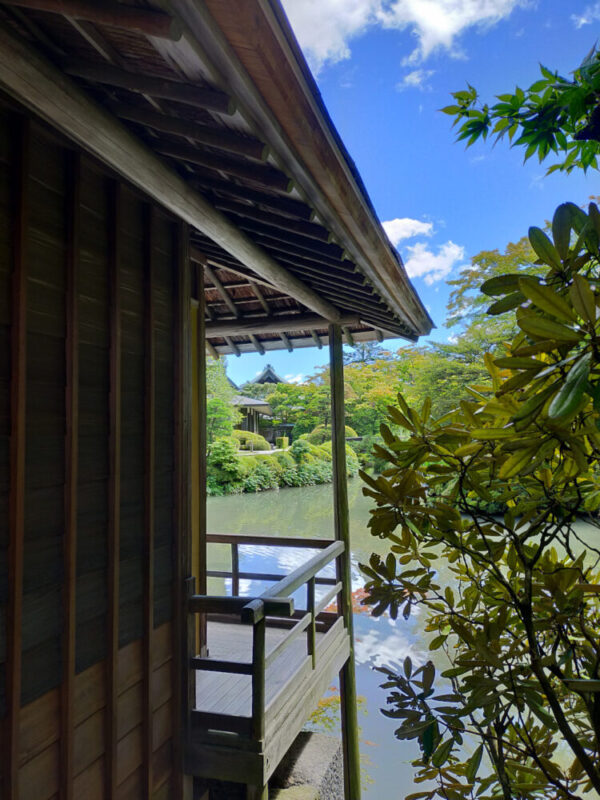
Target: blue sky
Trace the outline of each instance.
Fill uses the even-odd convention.
[[[566,199],[583,204],[591,194],[600,194],[599,173],[544,176],[548,165],[532,160],[523,166],[523,149],[478,144],[467,150],[455,141],[450,118],[437,110],[451,102],[450,93],[472,83],[486,100],[517,85],[528,87],[539,75],[538,62],[566,74],[579,64],[600,33],[600,3],[581,0],[385,0],[283,0],[286,11],[313,70],[329,112],[359,170],[379,216],[399,250],[415,286],[437,326],[431,339],[445,342],[454,332],[444,326],[448,288],[445,282],[482,249],[501,249],[527,232],[528,227],[551,218],[554,208]],[[302,379],[327,360],[327,351],[308,348],[292,352],[282,351],[228,358],[228,372],[238,384],[252,378],[269,362],[287,379]],[[394,340],[388,346],[395,349],[403,342]]]

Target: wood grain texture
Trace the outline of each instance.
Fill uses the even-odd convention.
[[[19,796],[18,778],[19,740],[19,718],[21,698],[23,588],[25,513],[26,390],[27,350],[26,346],[27,304],[26,240],[28,220],[28,198],[30,127],[28,120],[19,120],[15,126],[14,196],[12,290],[11,307],[10,440],[9,536],[8,549],[8,578],[9,592],[7,608],[6,708],[3,746],[4,750],[4,800],[16,800]]]
[[[112,185],[110,232],[110,386],[109,405],[110,431],[109,438],[108,547],[107,558],[108,602],[107,625],[108,636],[107,649],[107,694],[105,736],[106,777],[105,786],[107,800],[111,800],[115,795],[117,784],[117,713],[117,695],[120,684],[118,673],[119,615],[120,517],[121,489],[121,320],[120,260],[121,186],[117,182]]]
[[[66,379],[65,405],[66,421],[65,450],[65,532],[63,546],[64,562],[63,609],[63,673],[61,697],[61,782],[60,793],[62,800],[71,800],[73,796],[73,735],[74,731],[73,712],[76,644],[77,526],[79,427],[79,305],[78,298],[80,214],[81,160],[79,154],[72,153],[68,162],[67,195],[67,215],[66,336],[65,345]]]
[[[155,395],[156,387],[154,319],[154,242],[153,229],[154,215],[152,206],[146,206],[144,220],[144,243],[145,249],[144,276],[145,402],[145,442],[144,525],[144,598],[144,633],[143,637],[144,655],[143,777],[144,797],[150,797],[153,788],[152,757],[152,654],[154,623],[154,539],[155,517],[155,417]]]

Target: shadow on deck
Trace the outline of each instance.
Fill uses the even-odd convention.
[[[350,656],[350,642],[341,613],[339,596],[342,586],[338,579],[319,576],[325,566],[336,562],[336,574],[340,575],[338,560],[344,551],[343,543],[320,540],[298,540],[230,535],[214,535],[207,540],[232,545],[232,583],[235,592],[241,577],[269,580],[275,584],[256,598],[195,596],[189,599],[189,612],[209,614],[207,628],[208,656],[190,659],[195,675],[195,704],[192,710],[187,759],[190,773],[196,776],[264,786],[295,739],[323,695]],[[320,547],[320,551],[288,576],[236,573],[238,561],[237,546],[256,543],[280,546]],[[292,597],[305,588],[306,609],[295,609]]]

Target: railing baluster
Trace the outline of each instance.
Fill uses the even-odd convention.
[[[238,543],[234,541],[231,545],[232,573],[232,596],[239,596],[239,556]]]
[[[253,738],[258,741],[263,740],[265,731],[265,691],[266,623],[264,615],[253,625],[253,637],[252,660],[253,667],[252,682],[252,722]]]
[[[312,669],[316,669],[316,628],[315,605],[315,578],[313,577],[307,581],[307,610],[311,616],[311,621],[307,631],[307,637],[308,653],[312,659]]]

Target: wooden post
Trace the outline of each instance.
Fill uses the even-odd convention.
[[[107,625],[108,641],[107,645],[105,746],[106,754],[106,768],[105,791],[108,800],[115,798],[117,783],[117,749],[118,737],[117,714],[118,686],[119,592],[120,546],[120,504],[121,434],[121,315],[120,292],[120,229],[121,184],[114,181],[111,193],[110,228],[110,384],[109,411],[110,425],[109,432],[109,477],[108,500],[109,507],[107,553],[107,590],[108,596]]]
[[[144,419],[145,432],[144,505],[144,616],[143,639],[143,768],[144,796],[151,797],[153,790],[153,713],[152,690],[154,613],[154,544],[155,510],[155,390],[156,379],[155,354],[153,270],[154,260],[154,248],[153,225],[154,221],[153,206],[147,205],[144,210],[144,244],[145,248],[144,269],[144,295],[145,405]]]
[[[232,596],[239,596],[240,592],[239,581],[239,551],[237,542],[233,542],[231,546],[232,574]]]
[[[253,625],[252,662],[253,666],[252,681],[252,724],[253,738],[257,741],[264,740],[265,724],[265,668],[266,646],[266,621],[264,615]]]
[[[70,800],[73,796],[73,739],[74,729],[73,712],[75,667],[77,536],[78,446],[79,420],[79,335],[78,302],[79,242],[81,158],[78,153],[70,153],[68,165],[67,198],[66,331],[65,352],[66,374],[65,400],[66,418],[65,441],[65,531],[63,548],[64,570],[63,609],[63,671],[61,692],[61,800]]]
[[[27,351],[26,347],[27,297],[27,270],[26,247],[29,210],[28,201],[30,132],[28,120],[18,120],[15,133],[13,247],[11,314],[10,420],[10,476],[9,505],[8,580],[6,651],[6,711],[3,747],[4,765],[3,776],[5,800],[16,800],[18,796],[19,745],[19,725],[21,701],[22,626],[25,510],[26,386]]]
[[[316,669],[316,628],[315,605],[315,578],[313,577],[307,582],[307,609],[311,615],[311,621],[307,631],[308,653],[311,657],[312,661],[312,669]]]
[[[345,797],[349,800],[360,800],[361,791],[356,689],[352,601],[351,560],[345,441],[344,385],[342,335],[340,325],[331,324],[329,330],[331,397],[334,506],[335,537],[344,542],[345,549],[339,560],[342,586],[340,595],[345,626],[350,640],[350,657],[340,672],[342,734],[344,759]]]
[[[198,385],[197,389],[198,397],[197,419],[198,429],[197,433],[198,443],[198,485],[196,489],[198,496],[198,562],[196,566],[198,582],[198,593],[207,594],[207,545],[206,541],[207,525],[206,511],[207,491],[207,416],[206,393],[206,354],[204,272],[203,265],[196,265],[196,281],[198,301],[197,318],[197,367]],[[198,652],[202,655],[207,655],[207,622],[205,614],[198,614]]]
[[[175,280],[176,302],[174,357],[174,389],[175,423],[174,440],[175,462],[175,494],[174,523],[175,539],[174,550],[175,564],[173,604],[174,608],[173,640],[174,662],[173,743],[174,765],[174,797],[182,797],[187,782],[184,772],[184,755],[187,743],[190,687],[188,663],[191,656],[188,647],[186,608],[183,598],[184,583],[192,573],[190,478],[191,452],[191,277],[189,254],[189,227],[184,223],[177,223],[176,228],[176,245]]]

